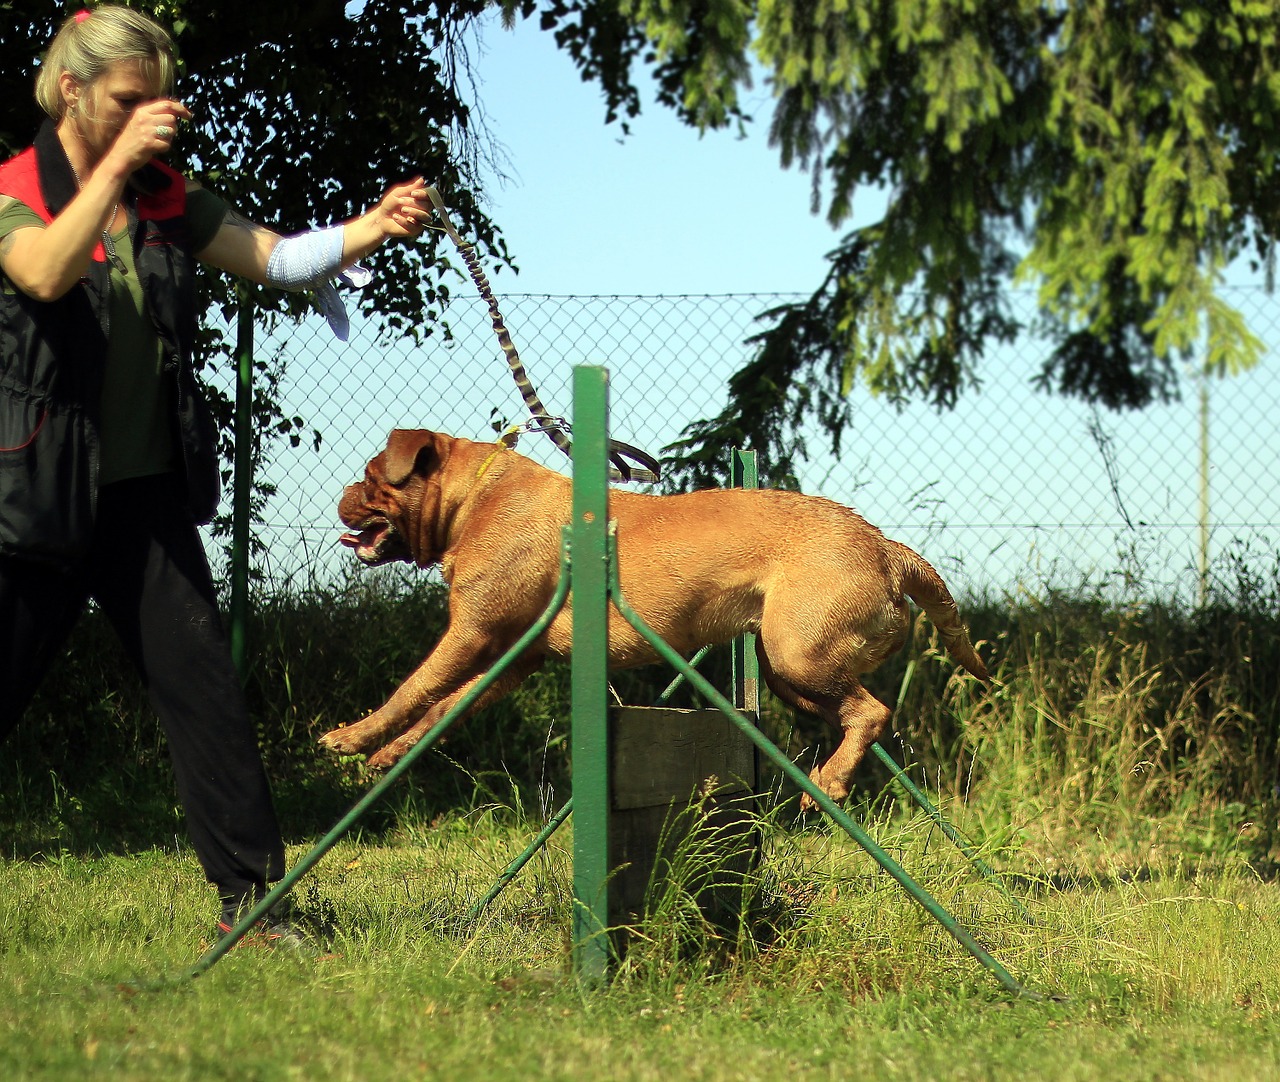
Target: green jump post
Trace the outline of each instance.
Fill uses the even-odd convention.
[[[609,908],[608,826],[609,808],[608,658],[609,548],[608,538],[607,371],[597,366],[576,366],[573,373],[573,495],[570,531],[573,646],[571,668],[572,712],[572,799],[574,811],[572,956],[575,972],[583,986],[592,987],[605,983],[612,952],[607,927]]]
[[[233,518],[229,633],[232,658],[242,685],[247,675],[246,627],[248,608],[248,561],[250,513],[252,482],[252,380],[255,308],[243,287],[239,292],[236,357],[237,371],[234,441]]]
[[[535,854],[567,820],[573,812],[574,801],[572,796],[549,820],[521,853],[509,863],[489,890],[469,909],[468,920],[477,920]],[[754,636],[746,635],[735,641],[733,649],[733,662],[735,701],[740,707],[753,713],[758,713],[758,662],[754,650]],[[732,484],[752,488],[758,485],[755,452],[744,452],[734,449],[731,464]],[[662,706],[685,681],[684,673],[678,673],[655,700],[654,706]],[[689,660],[690,667],[695,668],[712,649],[710,644],[698,650]]]

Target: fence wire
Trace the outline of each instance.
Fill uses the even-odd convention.
[[[817,427],[805,433],[809,454],[797,471],[802,489],[855,506],[867,519],[926,556],[959,593],[1043,592],[1046,588],[1097,589],[1116,596],[1175,596],[1195,603],[1206,589],[1235,590],[1241,577],[1274,581],[1280,511],[1275,486],[1280,448],[1271,433],[1280,403],[1280,375],[1272,363],[1236,377],[1206,380],[1188,370],[1177,401],[1119,414],[1034,389],[1049,346],[1029,334],[983,359],[979,386],[946,412],[922,404],[900,409],[857,388],[853,391],[855,423],[837,457]],[[427,328],[421,344],[380,339],[371,323],[355,313],[349,342],[338,342],[318,316],[258,337],[256,355],[282,368],[285,413],[303,418],[309,437],[295,447],[267,442],[260,478],[275,489],[255,530],[263,548],[253,557],[259,588],[271,593],[331,584],[350,572],[351,557],[338,546],[337,500],[394,428],[423,427],[483,441],[526,415],[482,303],[460,289],[440,326]],[[499,295],[505,321],[551,414],[571,416],[571,368],[584,363],[605,365],[610,373],[611,431],[620,439],[659,454],[692,422],[715,416],[726,404],[728,379],[752,356],[746,339],[766,328],[760,314],[797,295],[571,296]],[[1225,292],[1263,342],[1280,341],[1277,300],[1260,289],[1237,288]],[[565,473],[569,464],[543,436],[524,435],[518,450]],[[1034,318],[1034,294],[1016,293],[1010,304],[1024,326]]]

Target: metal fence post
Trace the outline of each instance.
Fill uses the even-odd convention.
[[[592,987],[605,981],[612,952],[607,929],[609,908],[608,859],[609,778],[608,688],[607,679],[609,601],[608,596],[607,371],[597,366],[575,366],[573,374],[573,490],[571,544],[573,647],[571,669],[572,709],[572,796],[574,808],[573,878],[574,900],[572,937],[574,969],[581,982]]]
[[[247,676],[246,627],[248,611],[248,576],[252,475],[252,384],[255,308],[245,289],[238,290],[238,311],[236,357],[237,372],[235,408],[230,622],[230,642],[233,661],[242,684]]]

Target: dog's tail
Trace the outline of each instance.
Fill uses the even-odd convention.
[[[985,665],[971,643],[967,629],[961,619],[957,605],[937,571],[919,554],[899,542],[889,541],[897,557],[902,590],[920,606],[933,622],[950,654],[969,672],[984,682],[990,682],[990,677]]]

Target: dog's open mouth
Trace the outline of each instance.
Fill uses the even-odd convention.
[[[355,525],[353,530],[345,533],[339,539],[341,544],[354,550],[355,555],[362,563],[372,566],[398,559],[407,558],[408,551],[395,528],[385,517],[376,514]]]

